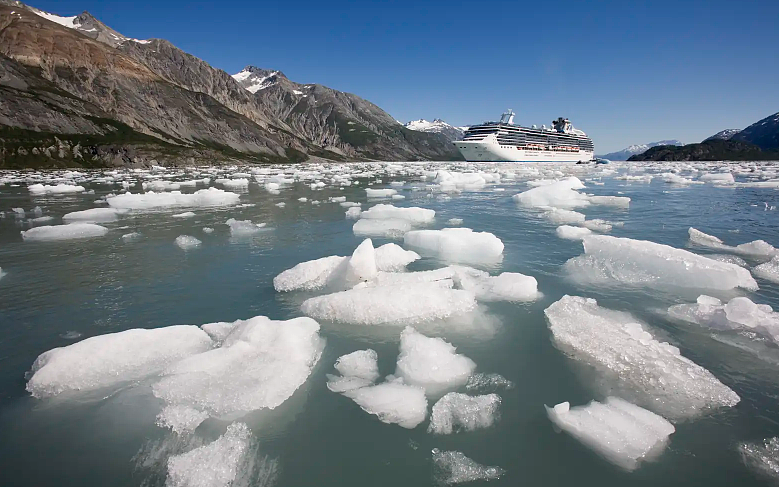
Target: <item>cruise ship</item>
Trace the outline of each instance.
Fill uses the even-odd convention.
[[[511,109],[503,113],[499,122],[487,122],[469,128],[465,133],[463,139],[454,143],[467,161],[480,162],[555,162],[586,163],[594,160],[594,147],[590,138],[582,131],[573,127],[569,120],[561,117],[553,121],[551,127],[524,127],[513,124],[514,113]]]

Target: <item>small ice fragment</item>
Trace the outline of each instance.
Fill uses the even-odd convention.
[[[667,444],[669,436],[675,432],[674,426],[664,418],[658,415],[624,400],[614,397],[608,397],[602,404],[593,400],[589,405],[570,408],[567,402],[559,404],[552,408],[546,407],[549,418],[555,425],[603,456],[609,461],[629,471],[636,469],[640,462],[652,459],[661,453]]]
[[[284,202],[280,202],[275,204],[275,206],[282,208],[286,206],[286,203]]]
[[[425,336],[409,326],[404,329],[400,338],[400,354],[397,361],[396,376],[403,378],[405,383],[423,387],[428,395],[434,396],[464,385],[477,366],[470,358],[456,353],[456,348],[441,338],[433,338]]]
[[[266,225],[266,223],[255,224],[249,220],[238,220],[231,218],[224,223],[230,227],[231,236],[247,236],[255,234],[261,231]]]
[[[140,194],[128,193],[107,197],[106,201],[112,208],[137,209],[149,209],[180,206],[185,207],[208,207],[229,206],[238,204],[240,199],[238,194],[211,187],[206,189],[202,189],[190,194],[185,194],[178,191],[156,193],[152,191]]]
[[[121,238],[123,242],[128,243],[135,242],[141,239],[143,236],[141,233],[137,232],[131,232],[133,233],[124,234]]]
[[[452,226],[457,226],[462,225],[464,220],[460,218],[452,218],[448,220],[447,223],[448,224]]]
[[[397,194],[397,191],[393,189],[378,189],[366,188],[365,191],[368,198],[387,198],[393,195]]]
[[[346,218],[351,219],[359,219],[362,209],[358,206],[353,206],[355,207],[351,207],[345,212]]]
[[[34,195],[51,194],[59,194],[80,193],[85,191],[84,186],[65,184],[50,185],[36,184],[28,186],[29,192]]]
[[[741,443],[738,448],[744,462],[748,466],[756,471],[776,480],[779,479],[779,437],[773,437],[765,440],[761,443]]]
[[[491,427],[498,418],[501,399],[497,394],[492,394],[477,396],[470,396],[454,392],[450,392],[437,401],[432,409],[428,432],[438,434],[451,434],[455,432],[468,431]]]
[[[775,256],[771,261],[761,264],[757,266],[753,269],[753,274],[758,277],[775,283],[779,283],[779,256]]]
[[[560,224],[578,223],[579,224],[584,223],[585,219],[585,215],[575,211],[556,208],[552,208],[552,209],[540,215],[553,223]]]
[[[380,421],[390,424],[397,424],[403,428],[412,429],[424,421],[427,415],[427,402],[424,389],[416,386],[404,384],[400,379],[372,386],[365,387],[345,392],[344,395],[352,399],[365,411],[378,417]]]
[[[613,226],[612,224],[601,219],[595,219],[591,220],[587,220],[582,223],[583,226],[589,230],[604,233],[610,232]]]
[[[192,236],[185,235],[181,235],[175,239],[175,244],[179,247],[184,250],[188,250],[196,248],[201,246],[202,242],[198,239]]]
[[[377,360],[378,360],[377,353],[371,349],[358,351],[339,357],[334,366],[342,376],[336,376],[328,375],[328,388],[334,392],[343,392],[361,387],[372,385],[379,376]]]
[[[20,233],[24,241],[51,241],[77,239],[88,238],[103,236],[108,232],[108,229],[102,226],[90,223],[74,223],[70,224],[36,227]]]
[[[194,431],[202,422],[208,418],[208,414],[205,412],[196,410],[196,409],[184,406],[166,406],[158,415],[156,419],[156,423],[159,427],[171,429],[175,433],[180,434]]]
[[[505,472],[502,468],[495,466],[484,466],[469,458],[459,451],[441,451],[433,448],[432,453],[433,462],[436,470],[435,476],[438,482],[449,485],[482,480],[486,481],[493,480],[500,478]]]
[[[389,238],[400,238],[412,229],[412,225],[409,221],[400,219],[359,219],[353,226],[353,233],[357,236],[382,237]]]
[[[203,227],[202,229],[203,233],[209,234],[214,232],[214,229],[210,227]]]
[[[196,215],[195,213],[190,211],[191,212],[186,212],[172,215],[173,218],[178,218],[185,219],[195,217]]]
[[[495,373],[486,374],[484,373],[477,373],[470,376],[465,386],[466,390],[473,393],[489,393],[501,390],[509,390],[514,388],[514,383],[500,375]]]
[[[378,204],[361,213],[360,219],[381,220],[404,220],[413,225],[422,225],[430,223],[434,221],[435,211],[429,209],[414,207],[401,208],[386,204]]]
[[[572,240],[582,240],[586,236],[592,234],[591,230],[587,228],[570,226],[568,225],[564,225],[557,227],[556,232],[557,236],[563,239]]]

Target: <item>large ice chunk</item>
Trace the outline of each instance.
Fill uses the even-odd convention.
[[[373,386],[365,387],[343,393],[354,400],[364,411],[377,416],[383,423],[395,424],[411,430],[425,420],[427,413],[427,399],[423,388],[404,384],[402,380],[395,380]]]
[[[475,362],[466,356],[456,353],[456,348],[441,338],[432,338],[421,334],[411,327],[406,327],[400,335],[400,354],[398,358],[395,375],[402,378],[405,383],[423,387],[428,395],[435,396],[447,391],[455,389],[465,384],[476,367]]]
[[[674,426],[661,416],[616,397],[609,397],[602,403],[594,401],[587,405],[571,408],[567,401],[546,410],[550,419],[555,425],[600,454],[613,463],[627,470],[634,470],[641,461],[653,459],[662,452],[668,442],[669,436],[675,432]]]
[[[757,240],[735,246],[735,247],[727,245],[720,239],[714,236],[709,235],[694,228],[690,227],[688,231],[690,241],[698,245],[719,250],[724,250],[747,256],[768,258],[777,255],[777,249],[763,240]]]
[[[375,249],[375,258],[377,270],[385,272],[399,272],[405,270],[407,265],[421,258],[417,252],[406,250],[394,243],[388,243]]]
[[[40,355],[32,366],[32,375],[26,387],[35,397],[53,396],[71,390],[92,390],[138,379],[157,373],[169,365],[183,358],[209,350],[213,344],[208,335],[196,326],[180,325],[154,329],[135,329],[92,337],[68,346],[53,349]]]
[[[535,187],[522,193],[514,195],[513,198],[516,202],[526,207],[549,208],[553,207],[567,209],[590,205],[586,195],[575,190],[585,188],[584,184],[576,177],[571,177],[563,180]]]
[[[78,222],[90,222],[95,223],[116,221],[119,215],[123,213],[124,211],[113,208],[94,208],[85,210],[68,213],[63,216],[63,220],[65,223]]]
[[[365,191],[368,198],[387,198],[397,194],[397,191],[393,189],[378,189],[366,188]]]
[[[178,191],[156,193],[152,191],[145,193],[126,193],[106,198],[107,203],[113,208],[136,209],[149,209],[171,207],[209,207],[228,206],[238,204],[240,198],[238,194],[212,187],[206,189],[202,189],[190,194],[185,194]]]
[[[290,269],[284,271],[275,277],[273,281],[276,291],[313,290],[319,289],[325,287],[332,274],[349,258],[340,256],[331,256],[300,263]]]
[[[272,409],[280,405],[288,398],[305,382],[319,358],[325,342],[319,335],[319,326],[317,322],[305,317],[284,321],[273,321],[261,315],[247,320],[238,320],[220,347],[182,360],[167,368],[162,379],[153,386],[154,395],[171,405],[184,406],[206,412],[212,417],[220,417],[240,415],[246,412],[266,408]]]
[[[187,235],[179,235],[175,240],[175,244],[180,248],[184,250],[188,250],[200,247],[202,243],[200,240],[195,237]]]
[[[502,468],[495,466],[485,466],[480,464],[469,458],[459,451],[441,451],[437,448],[432,450],[432,458],[436,471],[435,475],[437,482],[448,485],[470,482],[481,480],[487,481],[500,478],[505,472]]]
[[[621,395],[668,418],[676,419],[691,417],[713,408],[736,405],[740,399],[736,393],[722,383],[708,371],[681,355],[678,348],[654,338],[631,315],[602,308],[592,299],[570,296],[565,296],[545,310],[555,344],[563,351],[575,359],[595,368],[614,389],[622,390]]]
[[[311,298],[303,302],[301,309],[305,314],[317,319],[366,325],[383,325],[388,324],[401,325],[414,324],[439,319],[472,311],[476,306],[474,294],[467,291],[450,289],[443,287],[437,283],[419,283],[400,287],[388,286],[359,288]]]
[[[585,215],[575,211],[556,208],[553,208],[546,212],[542,213],[542,216],[550,221],[550,222],[560,224],[576,223],[581,224],[585,222]]]
[[[474,292],[478,301],[495,301],[526,302],[536,300],[540,295],[537,289],[537,281],[534,277],[516,273],[506,272],[496,276],[480,276],[476,277],[462,271],[457,273],[456,281],[462,289]]]
[[[599,235],[592,235],[583,237],[583,242],[585,254],[566,261],[565,268],[574,279],[589,283],[606,283],[610,281],[626,284],[659,287],[727,290],[739,287],[749,290],[756,290],[758,286],[749,271],[736,265],[707,258],[688,251],[648,241]]]
[[[568,225],[564,225],[557,227],[556,232],[557,236],[564,239],[571,240],[582,240],[584,237],[592,234],[591,230],[587,228],[570,226]]]
[[[501,399],[497,394],[491,394],[476,396],[470,396],[465,394],[450,392],[437,401],[432,409],[428,432],[438,434],[450,434],[454,432],[467,431],[491,427],[498,418]]]
[[[36,184],[28,186],[29,192],[33,195],[54,194],[58,194],[81,193],[85,191],[84,187],[79,185],[65,184],[50,185]]]
[[[352,227],[353,233],[357,236],[381,237],[388,238],[400,238],[412,229],[412,225],[409,221],[400,219],[359,219]]]
[[[408,221],[411,225],[423,225],[433,222],[435,215],[435,210],[416,207],[406,207],[402,208],[387,204],[378,204],[365,211],[360,214],[360,219],[381,220],[395,219]]]
[[[446,261],[479,264],[496,262],[501,260],[504,247],[503,242],[492,233],[484,232],[475,232],[469,228],[446,228],[439,230],[417,230],[408,232],[404,237],[404,244],[432,256]]]
[[[35,227],[21,233],[23,240],[28,241],[52,241],[77,239],[104,236],[109,230],[105,227],[90,223],[72,223],[70,224]]]

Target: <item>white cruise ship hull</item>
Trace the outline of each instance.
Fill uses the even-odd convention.
[[[502,145],[492,141],[457,141],[453,142],[466,160],[470,162],[539,162],[566,163],[589,162],[594,159],[594,152],[586,151],[525,150],[516,146]]]

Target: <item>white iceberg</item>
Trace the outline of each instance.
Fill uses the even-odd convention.
[[[736,330],[743,329],[752,330],[774,341],[779,343],[779,313],[773,311],[772,306],[765,304],[756,304],[746,297],[737,297],[724,304],[717,298],[701,295],[695,304],[681,304],[672,306],[668,310],[669,315],[674,318],[719,330]]]
[[[557,227],[556,232],[557,236],[563,239],[572,240],[582,240],[585,236],[593,234],[591,230],[587,228],[570,226],[568,225],[564,225]]]
[[[80,222],[89,222],[93,223],[110,222],[116,221],[119,215],[124,211],[113,208],[94,208],[85,210],[68,213],[62,217],[65,223]]]
[[[231,235],[235,237],[252,235],[261,231],[266,225],[266,223],[255,224],[249,220],[238,220],[231,218],[224,223],[230,227]]]
[[[188,250],[200,247],[202,243],[200,240],[192,236],[186,235],[179,235],[175,240],[175,244],[180,248],[184,250]]]
[[[452,390],[464,385],[476,368],[476,364],[469,358],[456,352],[456,348],[441,338],[432,338],[423,335],[411,327],[406,327],[400,335],[400,354],[398,358],[395,375],[402,378],[404,383],[424,388],[427,394],[431,396],[436,396],[448,390]]]
[[[426,419],[428,402],[423,388],[405,384],[400,380],[395,380],[376,385],[345,392],[345,396],[349,397],[365,411],[378,417],[380,421],[390,424],[395,424],[408,429],[413,429]]]
[[[718,261],[684,250],[648,241],[599,235],[590,235],[583,238],[584,254],[569,260],[564,266],[571,277],[586,283],[616,283],[657,287],[726,290],[740,287],[749,290],[757,290],[758,286],[749,271],[736,265]]]
[[[52,185],[34,184],[27,187],[29,191],[32,195],[55,194],[64,194],[81,193],[85,191],[84,187],[79,185],[63,184]]]
[[[340,393],[372,385],[379,377],[378,365],[377,363],[378,357],[376,352],[371,349],[358,351],[339,357],[334,366],[341,376],[328,375],[328,381],[327,386],[331,391]]]
[[[105,198],[107,202],[112,208],[133,209],[140,209],[138,210],[172,207],[215,207],[237,205],[241,197],[237,194],[212,187],[206,189],[202,189],[190,194],[185,194],[178,191],[156,193],[152,191],[145,193],[125,193]]]
[[[154,329],[135,329],[92,337],[68,346],[53,349],[40,355],[32,366],[32,376],[25,388],[36,397],[52,396],[67,391],[87,391],[140,379],[159,372],[169,365],[183,358],[209,350],[213,344],[208,335],[196,326],[181,325]]]
[[[88,238],[103,236],[108,233],[108,229],[102,226],[90,223],[70,223],[72,224],[45,226],[32,228],[26,231],[22,231],[21,234],[24,241],[51,241],[66,240]]]
[[[610,383],[610,389],[623,390],[621,395],[668,418],[677,419],[692,417],[715,408],[733,406],[739,402],[740,397],[708,371],[681,355],[678,348],[654,338],[631,315],[598,307],[596,300],[570,296],[565,296],[544,311],[556,346],[577,360],[594,368]]]
[[[492,233],[484,232],[475,232],[469,228],[445,228],[440,230],[416,230],[406,233],[404,237],[404,244],[431,256],[447,261],[454,262],[480,264],[497,262],[501,260],[504,247],[503,242]]]
[[[609,461],[627,470],[633,470],[643,461],[652,459],[659,455],[668,443],[670,435],[675,432],[674,426],[661,416],[616,397],[609,397],[602,403],[592,401],[589,405],[570,408],[568,401],[546,409],[550,420],[558,427],[600,454]]]

